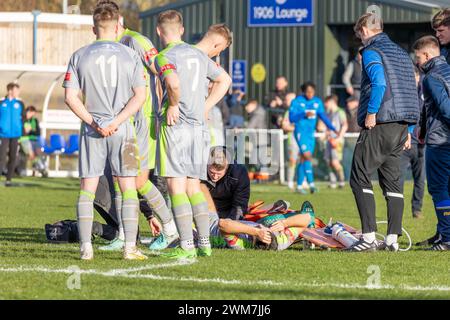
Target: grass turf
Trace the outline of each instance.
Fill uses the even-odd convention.
[[[244,251],[214,250],[212,258],[199,258],[195,264],[180,265],[161,257],[153,256],[146,262],[127,262],[122,260],[120,253],[102,253],[97,250],[94,262],[80,262],[77,244],[53,245],[46,243],[43,224],[65,219],[74,219],[78,185],[78,181],[73,179],[39,179],[28,178],[15,180],[17,187],[7,188],[0,186],[0,299],[414,299],[450,299],[450,253],[427,252],[415,247],[408,252],[351,253],[320,251],[303,251],[299,245],[283,252],[248,250]],[[326,221],[331,217],[359,228],[359,219],[352,194],[348,186],[343,190],[330,190],[319,184],[322,190],[317,194],[304,196],[292,193],[285,187],[274,185],[252,185],[252,200],[262,199],[268,201],[283,199],[290,201],[293,208],[298,208],[306,198],[314,204],[317,215]],[[414,242],[425,239],[434,233],[436,221],[430,196],[426,195],[424,203],[424,219],[413,221],[410,211],[412,184],[408,183],[405,188],[405,210],[404,225],[411,234]],[[378,220],[386,220],[386,211],[380,188],[375,186],[378,212]],[[80,288],[69,289],[78,276],[67,271],[69,267],[87,271],[80,276]],[[366,283],[372,283],[373,270],[379,270],[380,280],[378,288],[367,288]],[[146,222],[142,218],[141,229],[147,231]],[[103,244],[102,240],[97,240],[95,246]],[[124,272],[119,269],[137,268]]]

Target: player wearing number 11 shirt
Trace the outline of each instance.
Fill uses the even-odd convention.
[[[138,172],[138,152],[132,123],[128,121],[144,104],[146,96],[146,82],[142,62],[134,50],[115,42],[119,16],[118,9],[111,5],[98,7],[94,12],[94,30],[97,37],[97,41],[76,51],[71,57],[63,86],[65,90],[65,100],[70,109],[82,120],[80,136],[79,169],[81,180],[81,189],[77,205],[77,214],[80,239],[81,259],[88,260],[93,259],[93,251],[91,241],[91,233],[93,217],[93,202],[100,177],[104,174],[106,160],[110,163],[112,174],[117,177],[123,197],[122,210],[122,218],[125,236],[124,259],[142,260],[147,258],[136,249],[136,239],[138,223],[137,214],[139,202],[137,196],[135,178]],[[77,96],[81,90],[83,97],[83,101]]]

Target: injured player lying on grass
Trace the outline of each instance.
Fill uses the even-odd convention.
[[[299,239],[300,234],[307,228],[314,227],[315,214],[312,205],[307,201],[303,203],[301,210],[294,213],[270,215],[255,221],[242,220],[220,219],[217,212],[214,202],[206,186],[202,185],[202,190],[208,203],[210,222],[210,234],[211,244],[213,248],[227,248],[241,250],[250,248],[272,250],[284,250],[288,248]],[[173,247],[177,246],[176,241],[169,246]]]

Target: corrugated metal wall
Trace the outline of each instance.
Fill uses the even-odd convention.
[[[286,75],[290,83],[291,90],[297,90],[304,81],[311,80],[317,83],[319,94],[324,95],[328,79],[324,79],[325,52],[327,48],[325,41],[325,29],[328,24],[353,24],[360,15],[365,12],[368,6],[376,4],[381,7],[384,20],[388,23],[426,22],[431,20],[431,9],[412,6],[396,6],[394,0],[369,1],[365,0],[314,0],[314,26],[310,27],[256,28],[247,28],[247,0],[207,0],[198,1],[175,8],[182,12],[185,20],[186,40],[190,41],[197,35],[205,31],[210,24],[221,22],[229,24],[234,33],[234,49],[233,58],[247,60],[250,69],[253,64],[259,62],[265,65],[267,72],[267,80],[261,84],[257,84],[252,81],[249,73],[249,97],[262,101],[266,93],[272,89],[276,76],[281,74]],[[143,33],[157,42],[155,29],[157,10],[143,20]]]

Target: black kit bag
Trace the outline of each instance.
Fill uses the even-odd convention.
[[[78,234],[77,221],[71,220],[62,220],[64,221],[59,221],[53,224],[45,224],[45,231],[47,239],[50,243],[71,243],[78,242],[79,240]]]

